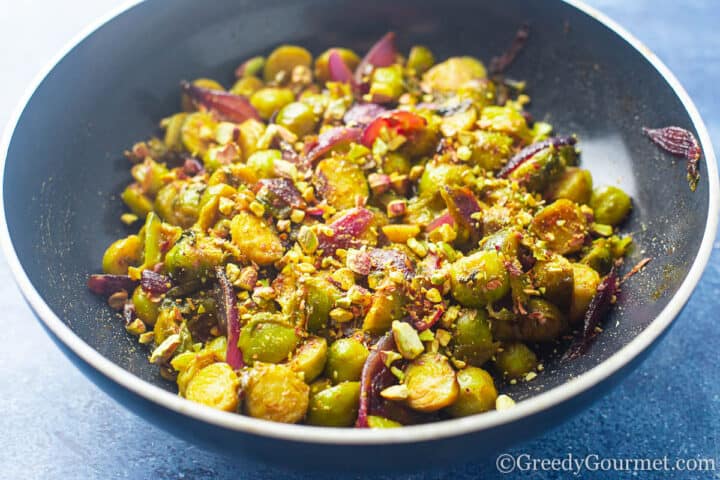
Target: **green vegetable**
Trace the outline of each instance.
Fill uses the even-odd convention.
[[[494,409],[496,400],[498,395],[492,378],[488,372],[482,369],[475,367],[468,367],[461,370],[457,373],[457,382],[459,386],[459,395],[453,404],[447,408],[447,412],[454,417],[460,417],[480,413]]]
[[[499,300],[509,292],[509,278],[502,259],[501,255],[493,251],[479,251],[471,255],[462,258],[453,263],[450,269],[451,287],[452,294],[459,303],[465,306],[478,308]]]
[[[455,322],[452,333],[452,341],[450,345],[453,353],[453,357],[475,366],[480,366],[490,359],[497,348],[497,344],[493,340],[489,322],[485,310],[463,309]]]
[[[412,47],[408,56],[407,67],[413,69],[418,74],[422,74],[433,66],[435,62],[433,54],[427,47],[421,46]]]
[[[274,122],[287,128],[298,136],[302,137],[310,133],[314,130],[317,119],[311,107],[304,103],[298,102],[294,102],[286,105],[279,112]]]
[[[265,364],[257,362],[248,373],[247,385],[244,390],[244,412],[252,417],[284,423],[296,423],[305,417],[309,403],[309,387],[298,375],[287,366],[283,365]]]
[[[353,425],[357,417],[360,393],[360,383],[355,381],[346,381],[321,391],[311,396],[306,422],[310,425],[340,427],[348,427]]]
[[[295,97],[292,90],[285,88],[268,87],[257,90],[250,98],[250,103],[257,111],[263,119],[269,119],[273,114],[294,101]]]
[[[251,365],[256,362],[271,363],[278,363],[287,359],[295,349],[300,340],[296,332],[295,327],[276,315],[258,314],[241,328],[238,346],[243,354],[243,358],[247,364]]]
[[[355,338],[350,337],[339,339],[332,343],[329,349],[327,361],[325,368],[325,375],[329,378],[336,384],[348,381],[358,381],[365,361],[369,354],[368,348]]]
[[[612,186],[608,186],[595,189],[590,200],[590,207],[594,210],[595,221],[599,223],[611,225],[617,225],[621,223],[629,213],[632,206],[630,198],[624,191],[619,188]]]
[[[524,343],[517,342],[504,344],[501,350],[496,354],[495,363],[497,369],[499,373],[508,378],[520,378],[537,368],[538,364],[537,358],[534,352],[527,347]]]

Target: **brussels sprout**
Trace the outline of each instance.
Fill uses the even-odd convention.
[[[531,191],[536,192],[541,192],[545,190],[549,184],[558,178],[562,173],[571,155],[574,155],[574,147],[563,147],[559,149],[549,148],[542,150],[520,165],[509,174],[508,178],[516,181]]]
[[[542,292],[544,298],[565,310],[569,305],[572,297],[574,281],[573,270],[572,266],[566,258],[559,255],[557,255],[546,261],[537,262],[532,271],[535,286]]]
[[[350,70],[354,71],[361,60],[353,51],[345,48],[331,48],[322,53],[320,56],[316,58],[314,71],[316,80],[322,83],[327,82],[330,78],[328,63],[331,52],[336,51],[340,57]]]
[[[579,251],[584,243],[587,232],[587,221],[585,216],[578,206],[570,200],[560,199],[545,207],[535,215],[530,227],[531,231],[547,244],[547,248],[562,255]]]
[[[317,333],[328,326],[329,312],[334,308],[336,300],[341,297],[341,292],[333,285],[323,278],[317,277],[313,277],[306,280],[305,284],[306,288],[305,311],[307,329],[311,332]]]
[[[230,93],[246,97],[250,97],[259,90],[264,87],[263,81],[258,78],[254,76],[247,76],[239,79],[236,82],[230,90]]]
[[[502,349],[495,355],[495,364],[498,372],[505,377],[510,379],[523,377],[528,373],[536,369],[538,364],[537,358],[534,352],[527,347],[524,343],[518,342],[514,342],[503,345]]]
[[[233,242],[248,259],[260,265],[268,265],[273,263],[280,259],[284,253],[284,248],[280,239],[268,223],[264,219],[260,218],[249,212],[243,211],[234,216],[231,222],[231,234]]]
[[[178,113],[164,120],[161,124],[165,129],[164,143],[167,148],[171,150],[178,151],[182,149],[182,127],[187,119],[188,113]]]
[[[108,274],[125,275],[128,273],[128,267],[140,265],[143,253],[143,243],[138,235],[131,235],[125,238],[121,239],[114,242],[108,247],[103,256],[102,263],[103,271]]]
[[[186,235],[179,240],[167,253],[165,257],[164,268],[172,277],[184,280],[197,279],[202,277],[206,277],[215,266],[222,264],[226,254],[208,237],[196,235]]]
[[[452,334],[452,341],[450,345],[453,357],[471,365],[480,366],[490,359],[497,348],[497,344],[493,340],[491,331],[486,312],[482,310],[467,309],[463,309],[454,324]]]
[[[488,411],[494,409],[496,400],[498,395],[491,375],[486,371],[480,368],[474,367],[468,367],[461,370],[457,373],[457,382],[459,386],[459,394],[455,402],[446,409],[449,414],[455,417],[459,417],[471,415]]]
[[[419,181],[418,188],[419,196],[427,198],[435,197],[444,186],[457,185],[461,185],[463,175],[468,169],[467,165],[440,163],[433,161],[429,161],[426,165],[422,176]]]
[[[452,57],[443,62],[436,65],[431,68],[423,75],[422,82],[426,89],[442,92],[454,92],[467,83],[472,80],[481,79],[486,78],[487,74],[484,65],[476,59],[471,57]]]
[[[248,365],[252,365],[256,362],[271,363],[278,363],[287,359],[295,349],[300,340],[294,326],[282,320],[278,315],[258,314],[242,327],[238,342],[238,346],[243,354],[243,358]]]
[[[339,384],[321,391],[311,396],[306,420],[308,424],[320,426],[343,427],[348,427],[353,425],[357,417],[359,405],[360,391],[360,383],[355,381],[343,382]]]
[[[494,337],[505,341],[514,340],[533,342],[545,342],[557,339],[567,329],[567,318],[554,304],[538,298],[531,298],[527,304],[527,313],[523,315],[518,315],[511,319],[500,319],[492,323]]]
[[[142,321],[151,326],[155,324],[159,311],[160,299],[153,299],[140,285],[133,291],[132,300],[137,315]]]
[[[324,369],[327,358],[328,350],[327,342],[325,338],[312,336],[308,338],[298,349],[288,364],[294,371],[302,374],[305,381],[309,383],[316,379]]]
[[[282,158],[282,154],[279,150],[272,149],[268,150],[262,150],[254,152],[247,160],[247,166],[254,172],[258,179],[271,178],[275,176],[274,169],[274,163]]]
[[[153,203],[148,196],[144,194],[140,185],[133,183],[127,187],[121,194],[121,198],[123,201],[133,213],[140,217],[144,217],[153,210]]]
[[[257,111],[260,116],[264,119],[268,119],[272,117],[274,113],[278,111],[295,100],[294,93],[289,88],[265,87],[255,92],[250,98],[250,103]]]
[[[481,129],[486,130],[503,133],[524,141],[529,141],[531,135],[525,117],[518,111],[513,108],[509,107],[491,105],[482,109],[478,124]]]
[[[427,47],[421,46],[413,46],[409,53],[406,66],[416,72],[416,74],[420,75],[427,71],[434,65],[435,61],[433,54]]]
[[[587,204],[590,200],[592,192],[592,176],[589,171],[575,167],[568,167],[548,188],[544,195],[548,200],[567,199],[578,204]]]
[[[405,378],[404,383],[407,387],[408,395],[406,402],[410,408],[423,412],[430,412],[439,410],[453,404],[459,395],[459,389],[455,373],[446,356],[436,353],[429,353],[422,355],[410,363],[405,371]]]
[[[185,392],[185,397],[189,400],[214,408],[225,411],[232,412],[236,411],[239,403],[238,397],[239,379],[231,367],[226,363],[214,363],[203,368],[194,375],[187,385]]]
[[[369,354],[367,347],[358,340],[352,337],[337,339],[329,348],[325,371],[325,376],[329,378],[336,384],[348,381],[359,381],[363,366]]]
[[[244,390],[244,412],[250,416],[267,420],[285,423],[296,423],[305,417],[309,403],[309,386],[291,369],[285,365],[265,364],[258,362],[249,371],[247,377],[247,384]]]
[[[242,153],[237,145],[233,142],[222,145],[212,146],[208,148],[203,156],[203,163],[206,170],[212,172],[224,165],[226,165],[239,162],[242,158]]]
[[[305,49],[301,47],[292,45],[284,45],[277,48],[268,56],[264,66],[263,76],[266,82],[276,81],[281,73],[285,78],[289,78],[294,68],[300,66],[309,68],[312,63],[312,55]]]
[[[369,415],[367,420],[369,428],[374,429],[395,428],[402,427],[402,424],[398,422],[382,417],[373,415]]]
[[[621,189],[613,186],[607,186],[601,188],[595,189],[590,200],[590,207],[593,208],[595,221],[602,224],[613,225],[617,225],[621,223],[629,213],[632,206],[630,197]]]
[[[513,138],[502,133],[478,130],[474,132],[472,137],[474,141],[471,145],[471,153],[470,162],[487,170],[496,170],[502,167],[505,162],[509,159],[513,151]]]
[[[499,253],[491,251],[478,251],[453,263],[450,268],[451,284],[451,290],[452,294],[458,302],[465,306],[478,308],[499,300],[509,292],[509,278],[502,258]]]
[[[261,122],[250,118],[238,126],[239,134],[238,144],[239,144],[244,159],[247,160],[252,154],[258,150],[257,144],[265,130],[265,125]]]
[[[402,68],[396,64],[388,67],[376,68],[373,72],[370,84],[370,94],[375,101],[382,103],[396,101],[404,92],[404,88]]]
[[[390,329],[393,321],[401,319],[404,313],[405,297],[400,287],[393,282],[388,280],[380,284],[372,298],[372,303],[364,319],[362,327],[363,330],[374,334],[380,334]]]
[[[590,247],[580,260],[580,263],[588,265],[602,275],[608,274],[613,264],[614,258],[612,249],[613,245],[610,239],[600,238],[593,241],[592,245]]]
[[[278,112],[275,122],[291,131],[299,137],[305,136],[313,131],[317,122],[317,119],[311,107],[304,103],[298,102],[294,102],[286,105]]]
[[[572,266],[574,279],[572,299],[569,315],[571,322],[575,322],[583,318],[588,307],[597,290],[600,280],[600,276],[596,270],[589,266],[581,263],[573,263]]]
[[[339,157],[331,157],[323,160],[318,163],[314,180],[317,191],[329,204],[339,210],[354,207],[358,197],[365,199],[369,196],[369,189],[366,178],[358,165]]]
[[[192,156],[202,156],[210,145],[215,141],[215,132],[217,127],[217,123],[213,117],[208,112],[196,112],[188,115],[183,124],[181,130],[181,135],[182,143]]]
[[[390,152],[383,158],[382,165],[384,173],[389,174],[393,173],[404,174],[410,173],[411,163],[407,156],[397,152]]]

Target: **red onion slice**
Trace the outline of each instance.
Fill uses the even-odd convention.
[[[216,294],[218,302],[218,313],[221,319],[225,321],[227,332],[227,339],[226,362],[235,370],[242,368],[244,364],[242,353],[237,345],[240,333],[240,327],[236,296],[232,285],[228,279],[222,266],[218,266],[214,269],[217,281]]]
[[[190,97],[195,104],[215,113],[224,120],[230,121],[236,123],[241,123],[249,119],[253,119],[260,120],[260,116],[255,109],[245,97],[221,91],[212,90],[194,85],[187,82],[181,82],[181,89]]]
[[[354,73],[355,81],[358,85],[363,83],[363,77],[368,71],[369,67],[386,67],[392,65],[395,61],[397,54],[397,50],[395,44],[395,36],[394,32],[387,32],[379,41],[374,44],[359,64]]]
[[[102,274],[93,274],[88,277],[87,285],[90,291],[98,295],[108,296],[120,291],[124,290],[130,294],[139,283],[126,275]]]
[[[342,127],[336,127],[319,135],[318,142],[307,154],[307,158],[309,162],[313,162],[328,152],[337,145],[344,142],[356,142],[361,138],[362,130],[358,128]]]

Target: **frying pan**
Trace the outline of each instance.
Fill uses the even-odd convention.
[[[127,5],[82,34],[33,85],[6,132],[0,150],[4,163],[2,183],[2,240],[12,271],[25,297],[52,339],[90,379],[123,405],[175,435],[241,459],[322,469],[373,470],[425,468],[482,457],[539,433],[569,418],[623,379],[645,357],[683,307],[701,275],[711,249],[718,216],[718,183],[716,165],[707,131],[689,97],[666,67],[647,49],[615,23],[578,2],[515,0],[496,2],[488,0],[364,0],[172,1],[150,0],[144,3]],[[623,229],[635,238],[635,248],[627,262],[630,266],[645,256],[653,259],[643,272],[625,283],[616,308],[604,324],[605,330],[585,356],[571,362],[547,360],[544,372],[535,380],[504,388],[519,403],[512,409],[426,425],[379,431],[323,428],[271,423],[214,410],[180,399],[147,361],[148,351],[137,343],[103,301],[89,293],[84,284],[89,273],[98,271],[103,251],[113,240],[130,232],[118,219],[123,210],[118,194],[130,178],[123,150],[156,132],[158,119],[178,110],[179,80],[208,76],[229,85],[234,68],[246,57],[267,53],[280,43],[301,44],[317,54],[330,46],[346,46],[362,53],[387,30],[395,31],[404,52],[415,43],[430,45],[437,58],[466,54],[488,60],[506,49],[519,25],[529,23],[532,37],[507,76],[527,81],[534,118],[551,122],[559,134],[578,134],[583,165],[592,171],[596,184],[619,185],[633,196],[634,208]],[[682,161],[657,149],[641,132],[642,128],[677,124],[695,133],[704,150],[698,191],[689,191]]]

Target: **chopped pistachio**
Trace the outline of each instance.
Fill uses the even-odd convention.
[[[418,333],[409,323],[396,320],[392,322],[392,330],[394,339],[400,354],[406,359],[411,360],[415,358],[424,352],[424,346],[418,335]]]
[[[353,319],[354,315],[349,311],[345,309],[341,308],[335,308],[330,311],[329,315],[335,322],[342,323],[347,322]]]
[[[497,397],[495,404],[495,408],[499,411],[502,410],[506,410],[513,407],[515,405],[515,401],[507,395],[502,394]]]
[[[154,332],[152,331],[148,331],[150,332],[146,332],[139,335],[138,342],[141,344],[147,344],[151,343],[154,339]]]
[[[398,380],[402,382],[403,381],[405,376],[404,372],[400,369],[394,366],[391,366],[390,369],[391,372]]]
[[[305,212],[302,210],[297,209],[293,209],[291,212],[290,216],[290,220],[294,223],[298,224],[302,222],[304,220],[305,216]]]
[[[331,274],[331,278],[336,281],[339,285],[341,289],[346,291],[350,289],[355,283],[355,276],[353,272],[348,268],[344,267],[336,270]]]
[[[120,218],[123,223],[127,225],[130,225],[138,220],[138,216],[136,214],[130,213],[123,213]]]
[[[402,355],[397,352],[391,350],[389,351],[382,351],[384,355],[385,359],[384,364],[389,368],[391,367],[392,363],[403,358]]]
[[[182,341],[179,334],[172,334],[165,339],[159,346],[155,348],[150,357],[149,361],[154,364],[157,363],[163,363],[170,358]]]
[[[407,386],[403,384],[399,384],[388,387],[381,391],[380,394],[385,399],[398,401],[407,399],[409,392]]]
[[[407,240],[407,246],[416,254],[423,259],[427,254],[427,248],[420,242],[416,238],[412,237]]]
[[[439,292],[437,288],[432,288],[428,290],[427,289],[426,295],[425,295],[428,300],[434,303],[438,303],[442,302],[442,296],[440,292]]]
[[[256,216],[261,217],[263,216],[265,212],[265,208],[262,204],[257,201],[253,200],[249,205],[250,210],[251,210]]]
[[[127,324],[125,328],[130,334],[135,335],[140,335],[146,332],[146,325],[141,319],[135,319],[128,324]]]
[[[128,292],[124,290],[119,291],[114,293],[109,296],[108,301],[108,305],[115,310],[122,310],[128,298]]]
[[[446,330],[438,328],[435,334],[435,337],[438,341],[440,345],[444,347],[448,345],[452,339],[452,337],[451,333]]]
[[[315,252],[318,246],[318,240],[317,236],[311,227],[304,226],[299,229],[297,240],[299,244],[302,249],[306,254],[310,255]]]
[[[431,330],[427,329],[419,333],[419,337],[421,341],[426,342],[431,342],[435,340],[435,336]]]

